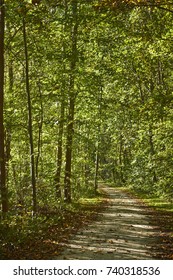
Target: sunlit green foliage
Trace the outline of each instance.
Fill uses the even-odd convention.
[[[88,189],[92,188],[94,179],[111,181],[150,193],[155,193],[159,196],[173,197],[173,185],[172,120],[173,116],[172,103],[173,97],[172,78],[173,74],[172,65],[172,21],[171,2],[166,4],[161,1],[114,1],[114,10],[98,8],[112,6],[113,1],[77,1],[77,19],[73,17],[72,1],[40,1],[39,5],[33,5],[31,1],[15,1],[5,2],[6,16],[5,45],[5,136],[7,183],[9,191],[10,211],[17,211],[18,204],[26,211],[32,211],[32,195],[30,171],[30,160],[28,130],[27,100],[25,86],[24,48],[22,30],[22,19],[25,17],[29,59],[29,71],[32,111],[33,125],[33,138],[34,146],[38,207],[49,205],[59,206],[62,202],[64,197],[65,156],[69,121],[70,92],[72,88],[69,81],[73,75],[74,115],[73,126],[71,187],[72,199],[76,199],[87,193]],[[61,140],[62,156],[60,180],[61,188],[61,197],[56,198],[55,177],[57,169],[57,152],[61,132]],[[74,56],[72,37],[76,19],[77,25],[75,59],[75,67],[72,67]],[[98,174],[96,174],[96,157],[98,161]]]

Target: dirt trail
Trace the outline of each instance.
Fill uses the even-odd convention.
[[[143,205],[126,193],[116,189],[105,186],[101,188],[108,194],[108,199],[109,203],[102,212],[99,213],[99,218],[80,231],[75,235],[73,235],[67,244],[61,244],[65,247],[60,255],[57,256],[53,259],[84,260],[108,260],[110,259],[115,260],[119,259],[123,260],[132,259],[136,260],[145,259],[149,260],[158,258],[159,249],[162,245],[159,240],[160,230],[158,226],[156,226],[152,218],[152,213]]]

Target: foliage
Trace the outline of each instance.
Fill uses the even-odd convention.
[[[87,225],[87,223],[96,219],[97,217],[97,212],[102,208],[105,203],[104,197],[98,196],[96,198],[92,198],[64,207],[62,210],[58,209],[41,208],[34,218],[30,213],[19,213],[15,216],[10,214],[7,219],[1,222],[0,234],[1,252],[0,259],[52,259],[61,252],[62,248],[61,244],[68,241],[70,235],[76,232],[80,228]]]
[[[1,141],[4,145],[6,176],[6,187],[9,196],[4,198],[9,204],[9,213],[13,213],[13,219],[7,216],[3,222],[3,231],[9,233],[9,240],[12,233],[23,223],[23,239],[27,232],[26,227],[32,227],[32,218],[29,213],[34,211],[36,215],[40,208],[63,209],[66,202],[73,202],[96,194],[99,180],[113,182],[122,186],[127,186],[148,195],[156,195],[171,200],[173,196],[173,139],[172,135],[173,127],[173,93],[172,78],[173,74],[172,63],[173,58],[172,49],[172,1],[139,1],[135,0],[123,1],[78,1],[74,0],[10,1],[5,0],[5,52],[0,54],[5,57],[4,101],[3,113],[4,140],[1,134]],[[33,175],[35,180],[36,200],[33,208]],[[27,88],[30,94],[30,115],[28,105]],[[28,128],[28,118],[29,114],[33,126]],[[20,208],[24,219],[18,214]],[[5,201],[1,194],[1,204]],[[37,220],[33,220],[37,230]],[[26,34],[24,41],[24,22]],[[30,159],[34,158],[34,166]],[[28,84],[26,89],[27,77],[28,75]],[[25,50],[27,45],[27,57]]]

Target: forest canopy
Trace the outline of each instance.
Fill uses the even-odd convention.
[[[99,180],[113,182],[119,186],[125,185],[138,191],[165,197],[169,199],[173,199],[173,133],[173,70],[172,65],[173,1],[149,0],[83,1],[75,0],[22,0],[6,1],[0,0],[0,154],[1,212],[14,212],[20,210],[37,212],[40,207],[57,207],[61,204],[70,202],[97,190]]]

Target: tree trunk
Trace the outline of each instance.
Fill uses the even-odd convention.
[[[94,187],[96,193],[98,188],[98,184],[99,166],[99,162],[101,158],[100,155],[101,137],[101,129],[102,111],[102,94],[103,90],[102,85],[102,81],[100,78],[100,88],[98,94],[97,100],[98,104],[98,117],[99,121],[97,131],[97,140],[96,145],[95,162],[95,166],[94,183]]]
[[[9,179],[9,163],[11,156],[11,131],[12,133],[11,126],[11,117],[9,122],[8,120],[7,126],[6,124],[5,139],[5,154],[6,172],[6,185],[8,189],[9,185],[8,186]],[[13,93],[14,77],[13,68],[13,64],[12,60],[9,55],[9,60],[8,65],[9,63],[8,70],[9,82],[9,86],[8,90],[10,95],[14,94]],[[11,103],[10,101],[10,106],[14,106]],[[11,52],[11,49],[10,50]]]
[[[99,143],[97,142],[96,148],[95,163],[95,170],[94,181],[94,185],[95,193],[97,192],[98,186],[98,178],[99,164]]]
[[[42,94],[41,87],[41,83],[39,80],[38,85],[39,94],[40,104],[40,115],[39,120],[38,133],[37,150],[37,154],[35,162],[36,162],[35,165],[35,174],[37,180],[39,176],[39,161],[41,152],[42,142],[42,135],[43,119],[43,109]]]
[[[152,160],[152,164],[153,162],[153,157],[155,154],[155,152],[153,140],[153,134],[152,127],[153,126],[149,125],[149,138],[150,152]],[[156,184],[157,180],[156,170],[154,166],[152,169],[153,177],[152,179],[154,184],[155,182]]]
[[[62,98],[61,100],[60,117],[58,134],[58,138],[57,155],[57,167],[55,177],[55,181],[56,197],[59,199],[61,199],[62,194],[61,193],[61,175],[62,165],[63,147],[63,141],[64,123],[65,104],[65,97],[64,93],[66,86],[66,82],[64,77],[63,76],[61,91]],[[66,32],[68,15],[67,17],[68,4],[67,6],[67,0],[65,0],[64,3],[64,8],[65,10],[64,15],[64,19],[63,34],[67,33]],[[66,66],[64,62],[65,61],[66,51],[66,47],[64,43],[63,44],[63,62],[62,60],[63,68],[63,73],[67,72],[66,71]]]
[[[58,144],[57,162],[57,168],[55,178],[55,182],[56,194],[57,198],[61,198],[61,176],[62,158],[62,141],[63,137],[64,119],[64,100],[62,100],[61,103],[61,113],[59,127]]]
[[[32,198],[33,206],[33,213],[37,212],[36,211],[37,206],[36,195],[36,188],[35,169],[34,148],[33,141],[33,135],[32,116],[32,112],[31,99],[30,92],[29,73],[28,54],[27,40],[26,37],[26,25],[24,17],[23,20],[23,34],[24,44],[25,62],[25,69],[26,87],[27,96],[28,108],[28,131],[29,135],[30,151],[30,161],[31,177],[31,181],[33,194]]]
[[[74,102],[73,98],[70,98],[69,118],[68,121],[67,131],[66,150],[66,162],[65,169],[64,188],[64,201],[68,203],[72,202],[71,201],[71,173],[72,155],[72,149],[73,135],[73,131],[74,113]]]
[[[1,196],[2,212],[4,213],[8,212],[8,191],[6,185],[6,180],[5,161],[4,140],[4,90],[4,39],[5,19],[5,15],[4,0],[0,0],[0,178]]]
[[[73,22],[74,22],[71,30],[72,30],[71,34],[72,42],[71,63],[70,67],[69,88],[69,108],[68,119],[67,130],[66,151],[66,163],[65,168],[64,189],[64,201],[68,203],[71,202],[71,174],[72,154],[73,130],[74,128],[74,119],[75,99],[75,93],[74,86],[75,74],[74,72],[76,68],[77,56],[77,33],[78,29],[77,8],[77,2],[78,1],[74,0],[72,2],[72,10]]]
[[[120,175],[120,182],[121,184],[124,183],[123,167],[124,162],[123,161],[123,138],[122,133],[120,133],[120,137],[119,148],[119,160],[120,172],[119,177]]]

